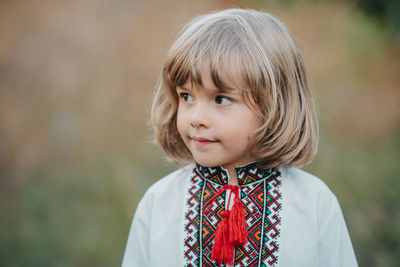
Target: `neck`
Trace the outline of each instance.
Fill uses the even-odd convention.
[[[252,183],[260,180],[269,178],[272,179],[280,174],[278,170],[271,168],[266,169],[257,166],[257,162],[253,161],[245,165],[234,166],[234,167],[227,165],[221,165],[212,167],[208,167],[197,164],[195,168],[198,173],[203,177],[208,180],[212,182],[224,186],[222,185],[240,186]]]
[[[236,169],[234,166],[230,166],[226,168],[224,166],[224,168],[227,172],[229,176],[229,179],[228,184],[233,185],[239,185],[237,176]]]

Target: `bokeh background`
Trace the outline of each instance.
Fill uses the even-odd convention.
[[[163,58],[180,27],[194,16],[207,12],[232,7],[245,7],[266,10],[280,18],[291,30],[304,53],[318,104],[321,134],[318,157],[306,169],[324,180],[340,200],[360,266],[398,266],[400,259],[399,199],[400,187],[400,18],[399,2],[395,0],[301,0],[239,1],[217,0],[188,1],[182,0],[79,0],[61,1],[0,0],[0,266],[120,266],[132,217],[138,202],[147,188],[160,178],[176,168],[151,141],[151,132],[148,121],[152,92],[157,82]]]

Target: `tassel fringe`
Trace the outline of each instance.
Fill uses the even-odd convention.
[[[230,242],[229,237],[229,223],[230,211],[226,210],[222,213],[223,220],[219,224],[216,231],[214,241],[211,257],[217,264],[227,264],[232,265],[233,263],[235,249],[234,245]]]
[[[231,212],[229,218],[229,241],[235,245],[242,246],[246,245],[248,232],[247,231],[247,225],[245,219],[244,211],[242,202],[238,196],[235,197],[235,202],[231,210]]]
[[[211,205],[206,211],[204,208],[218,196],[228,189],[231,189],[231,194],[234,193],[235,195],[234,203],[231,210],[226,210],[222,212],[222,219],[217,228],[215,234],[211,257],[217,264],[224,264],[233,265],[234,262],[235,246],[244,246],[247,242],[248,233],[243,206],[239,196],[239,186],[226,185],[218,191],[219,192],[210,199],[202,209],[207,213],[211,210]],[[229,205],[230,197],[229,196],[228,207]]]

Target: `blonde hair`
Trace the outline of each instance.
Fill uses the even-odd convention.
[[[160,83],[156,91],[151,112],[151,119],[156,141],[170,158],[180,163],[193,161],[192,155],[184,143],[177,129],[177,118],[178,98],[176,88],[183,85],[189,78],[192,83],[201,84],[200,68],[203,62],[209,62],[212,80],[217,88],[224,90],[235,88],[241,90],[244,100],[263,118],[263,125],[258,130],[254,141],[250,148],[251,155],[264,167],[281,167],[302,166],[311,161],[315,154],[318,141],[318,129],[314,104],[302,56],[286,26],[270,14],[253,10],[229,9],[223,11],[207,14],[194,19],[185,26],[167,54],[163,69]]]

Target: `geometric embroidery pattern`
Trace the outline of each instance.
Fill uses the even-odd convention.
[[[240,197],[243,204],[248,233],[248,241],[245,246],[235,248],[234,266],[275,266],[278,261],[280,226],[281,197],[280,188],[281,182],[279,170],[271,169],[259,169],[254,162],[245,166],[236,168],[239,183],[242,187],[240,191]],[[210,212],[206,214],[202,212],[204,204],[222,188],[229,181],[226,171],[220,167],[205,167],[197,165],[193,171],[185,203],[186,209],[184,220],[185,227],[184,232],[184,266],[220,266],[211,261],[211,253],[214,241],[214,234],[219,223],[222,219],[222,213],[226,207],[226,198],[229,194],[225,192],[212,201]]]

